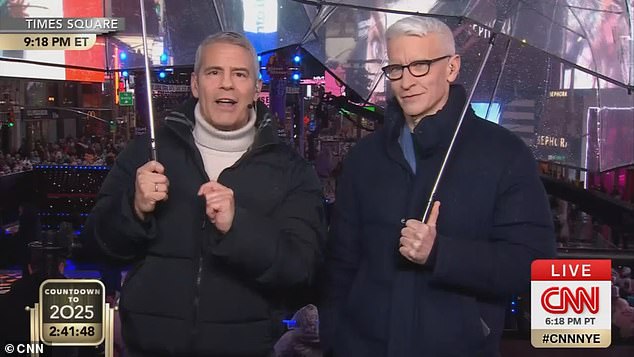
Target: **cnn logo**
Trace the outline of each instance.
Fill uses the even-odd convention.
[[[567,287],[551,287],[543,291],[541,298],[541,305],[544,311],[553,314],[566,314],[571,309],[578,314],[582,313],[586,309],[593,314],[599,313],[599,287],[591,287],[587,289],[583,287],[577,287],[574,291]]]

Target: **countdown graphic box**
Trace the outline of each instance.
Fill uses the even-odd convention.
[[[50,345],[100,345],[104,340],[105,294],[105,287],[101,281],[92,279],[52,279],[44,281],[40,287],[40,304],[39,308],[40,336],[43,343]]]

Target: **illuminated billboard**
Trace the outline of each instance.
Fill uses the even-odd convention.
[[[68,80],[90,82],[104,82],[105,54],[104,38],[98,37],[96,44],[89,50],[0,50],[0,76],[60,80]],[[27,4],[20,0],[7,0],[5,2],[0,1],[0,21],[5,17],[21,17],[25,18],[44,17],[104,17],[103,4],[102,0],[30,0]],[[92,70],[65,67],[73,66],[96,69]],[[48,63],[60,66],[42,65],[37,63]]]

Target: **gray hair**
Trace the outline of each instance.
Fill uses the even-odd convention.
[[[201,42],[196,51],[194,67],[194,73],[196,73],[200,70],[202,53],[205,47],[218,43],[233,44],[247,49],[253,58],[253,72],[256,82],[258,78],[259,80],[260,66],[257,53],[251,42],[242,34],[235,32],[218,32],[207,37]]]
[[[397,21],[388,28],[386,34],[386,40],[389,41],[391,39],[402,36],[416,36],[421,37],[433,33],[438,34],[442,40],[450,54],[455,54],[455,41],[451,29],[442,21],[432,17],[414,16],[408,16]]]

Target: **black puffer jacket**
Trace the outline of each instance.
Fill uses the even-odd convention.
[[[206,217],[204,199],[197,196],[198,187],[209,180],[192,136],[195,101],[189,101],[179,111],[171,113],[157,133],[158,161],[162,163],[170,183],[168,200],[159,204],[147,222],[140,222],[133,213],[135,170],[148,161],[148,137],[136,139],[121,153],[103,185],[97,202],[87,224],[87,232],[95,238],[105,252],[115,256],[140,259],[139,266],[130,272],[122,290],[121,309],[124,339],[128,347],[145,355],[218,356],[249,356],[266,355],[283,331],[282,317],[291,315],[301,302],[294,300],[311,282],[321,257],[321,241],[325,234],[323,203],[320,183],[312,168],[294,151],[278,139],[275,126],[264,106],[258,105],[257,132],[254,144],[237,163],[220,174],[218,181],[235,192],[236,212],[231,230],[224,237]]]

